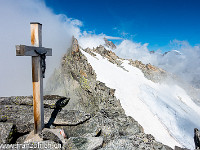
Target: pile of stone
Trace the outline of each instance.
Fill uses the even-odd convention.
[[[108,109],[102,109],[93,116],[90,114],[82,111],[76,110],[67,110],[66,107],[71,100],[68,98],[52,95],[53,96],[47,95],[49,96],[44,96],[44,101],[45,107],[44,111],[45,117],[45,128],[36,138],[32,138],[33,134],[33,117],[32,113],[33,109],[32,104],[32,97],[2,97],[0,100],[1,108],[0,106],[1,120],[0,125],[1,135],[0,133],[1,144],[29,144],[38,143],[43,144],[48,143],[56,145],[56,143],[62,145],[57,149],[83,149],[87,150],[102,149],[119,149],[123,148],[128,149],[144,149],[162,149],[160,148],[170,149],[170,148],[156,141],[152,136],[148,134],[144,134],[143,129],[133,118],[127,116],[123,113],[117,111],[113,111]]]

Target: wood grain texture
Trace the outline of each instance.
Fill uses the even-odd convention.
[[[32,56],[32,74],[33,92],[33,102],[34,120],[34,133],[37,134],[41,132],[44,127],[44,114],[43,97],[43,80],[42,73],[41,69],[40,56],[36,55],[36,56],[31,55],[34,50],[32,49],[31,53],[29,50],[33,47],[23,46],[19,48],[21,49],[22,47],[22,51],[27,55],[25,56],[30,55]],[[40,24],[31,24],[31,44],[35,47],[41,48],[42,44],[42,25]]]

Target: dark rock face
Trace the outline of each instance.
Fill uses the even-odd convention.
[[[196,149],[200,149],[200,134],[198,129],[196,127],[194,130],[194,137],[195,147]]]

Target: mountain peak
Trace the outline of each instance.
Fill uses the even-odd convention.
[[[113,146],[121,141],[123,135],[124,145],[132,141],[127,140],[134,135],[134,141],[141,142],[147,138],[148,140],[148,133],[153,135],[156,139],[148,144],[144,143],[136,146],[130,146],[135,148],[142,149],[142,146],[150,146],[149,149],[156,149],[155,145],[157,144],[157,140],[174,148],[175,145],[188,147],[192,147],[193,141],[191,135],[189,134],[194,125],[193,118],[199,118],[199,111],[197,106],[193,103],[191,98],[184,89],[175,83],[169,84],[167,79],[169,74],[165,71],[157,67],[150,64],[144,64],[140,61],[120,58],[112,51],[107,49],[101,45],[92,49],[88,48],[84,49],[79,47],[77,39],[73,38],[71,49],[66,53],[62,59],[62,65],[55,71],[47,85],[48,94],[57,94],[68,97],[72,99],[66,107],[66,109],[72,109],[79,110],[91,114],[91,119],[87,122],[91,122],[94,126],[92,127],[99,127],[101,131],[100,136],[103,136],[104,142],[105,142],[103,148],[121,149],[122,145]],[[108,121],[110,124],[99,124],[98,119],[102,119]],[[84,130],[88,123],[83,123]],[[197,120],[195,126],[198,127],[199,121]],[[77,131],[83,130],[77,127]],[[67,129],[69,133],[71,133],[71,129]],[[165,147],[161,143],[160,148]],[[128,118],[127,119],[127,115],[132,117]],[[108,126],[113,123],[112,127]],[[185,115],[185,119],[181,117]],[[109,128],[109,131],[104,129]],[[174,124],[171,122],[178,122]],[[75,133],[79,135],[81,133]],[[161,81],[166,80],[166,82]]]
[[[72,52],[79,52],[79,46],[78,41],[73,35],[72,39],[72,43],[71,48]]]
[[[108,39],[104,37],[105,45],[106,46],[109,48],[114,49],[116,49],[116,45],[111,41],[108,41]]]

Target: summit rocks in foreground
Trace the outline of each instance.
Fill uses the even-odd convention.
[[[86,121],[74,126],[70,126],[66,125],[63,128],[67,136],[72,144],[72,149],[92,149],[88,147],[92,137],[98,137],[102,139],[102,144],[99,143],[101,140],[92,140],[95,142],[92,144],[97,146],[94,149],[110,150],[113,149],[139,149],[158,149],[167,150],[171,148],[159,142],[157,142],[153,136],[149,134],[145,134],[141,125],[131,117],[127,116],[121,106],[120,102],[115,96],[115,90],[108,87],[103,83],[96,80],[96,74],[92,67],[85,56],[81,51],[77,40],[73,38],[72,46],[67,52],[62,59],[60,68],[57,69],[51,77],[46,87],[45,94],[56,94],[68,97],[71,99],[67,105],[62,110],[71,110],[69,109],[78,110],[90,114],[91,118]],[[120,65],[121,61],[116,58],[118,58],[113,52],[105,50],[100,46],[98,51],[107,57],[109,57],[109,61],[117,63],[119,67],[124,67]],[[94,56],[97,55],[88,49],[84,50]],[[69,145],[64,148],[68,148]]]

